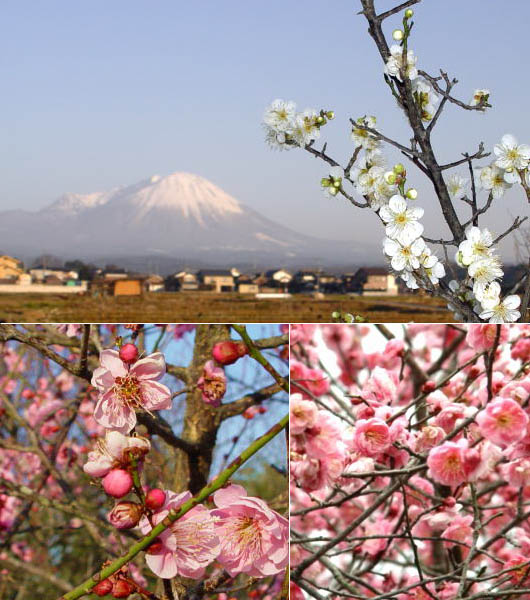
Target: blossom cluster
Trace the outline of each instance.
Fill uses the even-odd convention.
[[[501,286],[498,280],[502,280],[504,274],[501,261],[495,252],[493,234],[486,228],[481,230],[477,227],[471,225],[465,232],[466,238],[459,246],[456,258],[458,264],[468,269],[469,285],[465,282],[459,286],[456,281],[452,281],[450,285],[461,296],[462,300],[475,302],[474,308],[482,320],[487,320],[491,323],[507,323],[517,321],[521,316],[518,310],[521,300],[518,295],[507,295],[501,300]]]
[[[469,596],[510,590],[523,583],[529,588],[530,528],[525,510],[530,494],[530,325],[477,324],[460,327],[440,325],[407,325],[403,338],[386,341],[374,325],[297,326],[291,350],[299,374],[305,369],[316,380],[332,380],[326,391],[309,393],[292,377],[290,410],[291,456],[291,566],[294,576],[290,597],[306,598],[299,581],[317,591],[335,590],[338,598],[341,579],[351,572],[363,572],[363,580],[351,580],[350,595],[365,597],[385,593],[400,600],[432,597],[457,600],[460,586],[465,584]],[[423,584],[422,574],[436,572],[436,580]],[[328,549],[320,561],[314,554],[324,543]]]

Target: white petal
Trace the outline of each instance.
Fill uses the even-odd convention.
[[[399,195],[395,195],[390,198],[389,202],[389,206],[394,212],[399,213],[404,212],[407,208],[407,204],[403,197]]]

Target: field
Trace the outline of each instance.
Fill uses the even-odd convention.
[[[183,293],[159,293],[147,294],[143,297],[116,297],[96,298],[88,296],[69,296],[30,294],[0,295],[0,320],[13,323],[66,322],[114,322],[118,323],[151,322],[161,323],[234,322],[246,323],[259,322],[293,323],[302,322],[330,322],[332,312],[337,310],[362,315],[372,322],[452,322],[452,316],[439,301],[431,298],[405,295],[391,297],[373,296],[367,297],[327,296],[322,301],[301,294],[288,299],[261,300],[236,294]]]

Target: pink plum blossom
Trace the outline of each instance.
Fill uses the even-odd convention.
[[[216,517],[215,529],[220,541],[221,548],[217,560],[232,576],[243,572],[254,577],[264,577],[282,572],[288,564],[288,521],[283,517],[268,507],[264,501],[258,498],[248,496],[244,488],[238,485],[231,485],[214,493],[214,502],[217,508],[212,511],[212,515]]]
[[[476,421],[479,426],[481,434],[487,439],[493,443],[503,447],[519,441],[525,436],[529,418],[518,403],[513,400],[504,398],[495,398],[476,416]]]
[[[361,455],[371,457],[376,456],[384,452],[391,446],[392,442],[389,426],[383,420],[376,418],[365,420],[360,420],[356,423],[353,440],[354,446]]]
[[[82,469],[89,475],[93,477],[104,477],[112,469],[122,467],[127,467],[131,462],[131,454],[138,459],[143,457],[150,449],[150,443],[146,438],[139,436],[126,436],[117,431],[107,431],[105,439],[99,439],[94,450],[89,452],[87,461]]]
[[[456,486],[468,480],[473,471],[477,466],[480,460],[479,456],[471,453],[466,440],[462,439],[457,442],[446,442],[432,449],[429,454],[427,461],[429,469],[429,474],[436,482],[449,486]]]
[[[100,366],[93,373],[92,384],[100,393],[95,409],[94,417],[103,427],[127,433],[136,426],[136,410],[152,411],[171,408],[171,391],[164,385],[157,382],[166,372],[165,360],[162,354],[157,352],[139,360],[131,366],[127,365],[120,359],[117,351],[108,349],[101,352],[100,357]]]
[[[180,576],[198,579],[202,577],[206,567],[219,555],[219,541],[211,512],[202,505],[197,505],[168,527],[158,538],[160,546],[155,553],[146,552],[146,561],[151,570],[159,577],[169,579]],[[166,490],[166,501],[162,508],[153,513],[152,520],[153,525],[160,523],[168,514],[170,510],[176,509],[192,497],[191,492],[184,492],[179,494]],[[152,528],[147,517],[143,516],[139,524],[143,535],[149,534]]]
[[[506,325],[484,324],[477,325],[474,325],[468,328],[468,332],[466,336],[466,341],[472,348],[478,352],[482,352],[491,349],[494,345],[498,330],[500,330],[499,344],[504,344],[508,339],[509,333],[509,329]]]
[[[74,337],[81,333],[83,326],[79,324],[60,324],[56,326],[59,333],[63,334],[69,337]]]
[[[310,400],[304,400],[301,394],[296,393],[291,395],[289,404],[290,412],[290,430],[291,434],[296,435],[303,433],[308,428],[312,427],[316,421],[318,413],[318,409],[314,402]]]
[[[220,406],[222,398],[223,398],[226,392],[227,380],[224,369],[215,366],[214,361],[210,360],[205,363],[202,374],[197,383],[197,387],[202,391],[202,398],[204,402],[213,406],[216,407]]]

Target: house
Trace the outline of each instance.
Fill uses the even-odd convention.
[[[204,285],[218,293],[223,292],[230,292],[235,290],[235,283],[233,274],[230,270],[216,269],[209,270],[202,270],[197,273],[197,276],[200,282]]]
[[[113,280],[113,296],[123,296],[142,295],[147,287],[146,280],[141,278],[128,278],[126,279],[121,278]]]
[[[103,277],[107,280],[112,281],[120,279],[125,279],[129,278],[127,272],[123,271],[107,271],[103,273]]]
[[[3,254],[0,258],[0,279],[18,279],[24,272],[23,265],[21,261],[15,258]]]
[[[199,281],[196,273],[185,269],[166,278],[166,290],[171,291],[195,291],[198,289]]]
[[[389,272],[387,268],[381,267],[374,267],[372,268],[360,268],[351,280],[348,291],[355,293],[360,293],[364,295],[398,295],[399,289],[395,275]]]
[[[44,265],[38,265],[28,270],[33,280],[39,282],[46,282],[47,279],[51,277],[64,282],[68,280],[76,280],[80,277],[77,271],[60,269],[61,268],[47,267]]]
[[[107,279],[103,277],[100,277],[91,281],[90,290],[93,296],[127,296],[142,295],[148,288],[145,277],[129,277],[125,279],[121,278],[115,279]]]
[[[319,274],[317,271],[307,270],[301,270],[295,273],[290,285],[291,291],[298,293],[311,293],[319,290]]]
[[[276,270],[269,270],[265,272],[265,276],[267,280],[267,287],[282,287],[286,289],[292,280],[293,276],[289,271],[282,269]]]
[[[147,287],[147,291],[152,292],[156,292],[163,291],[165,288],[164,282],[164,278],[159,275],[153,274],[146,277],[145,282]]]

